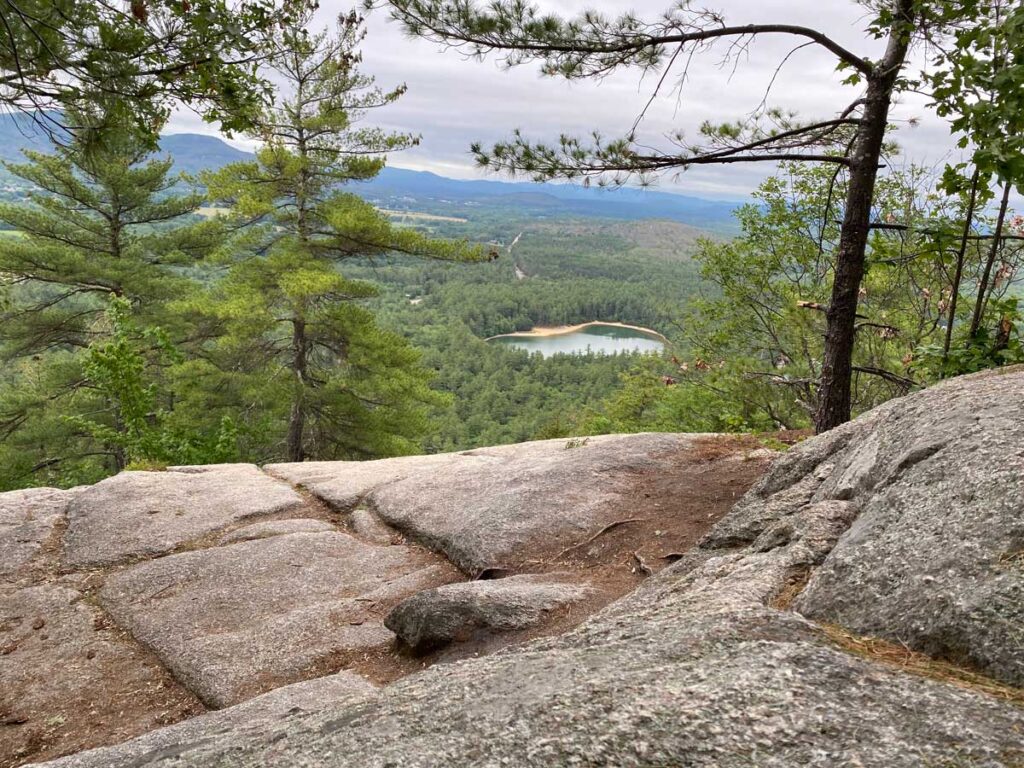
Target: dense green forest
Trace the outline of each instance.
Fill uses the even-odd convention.
[[[5,172],[18,182],[0,214],[9,231],[0,254],[4,282],[4,371],[0,379],[0,482],[5,487],[80,484],[126,468],[220,461],[366,457],[464,448],[564,433],[572,415],[610,395],[637,356],[560,356],[548,359],[485,342],[488,335],[604,318],[671,332],[681,302],[699,281],[691,256],[701,232],[680,223],[536,217],[530,210],[500,218],[487,208],[467,217],[379,211],[345,188],[380,173],[384,153],[402,149],[412,138],[356,126],[355,119],[401,96],[401,89],[383,92],[346,57],[362,41],[361,19],[347,15],[334,30],[306,36],[303,18],[275,34],[278,55],[269,62],[292,87],[287,97],[253,117],[252,135],[266,139],[262,150],[187,179],[177,175],[116,102],[67,112],[69,123],[103,122],[102,135],[85,130],[45,152],[27,148],[22,162],[5,162]]]
[[[512,220],[493,228],[485,224],[446,225],[445,233],[489,242],[499,258],[485,263],[452,265],[393,258],[383,263],[349,264],[347,273],[381,285],[384,291],[374,304],[380,322],[401,333],[423,353],[423,364],[437,372],[434,386],[452,395],[453,403],[439,418],[426,446],[431,450],[451,450],[562,434],[571,428],[573,415],[599,403],[618,387],[622,376],[639,361],[637,355],[558,355],[547,358],[483,341],[490,336],[540,326],[570,325],[597,319],[623,322],[653,328],[671,338],[678,335],[680,310],[701,282],[693,258],[698,232],[681,224],[653,221],[615,223],[571,220],[542,224]],[[519,237],[510,254],[506,247]]]
[[[421,223],[409,228],[439,237],[483,243],[497,258],[459,264],[391,253],[348,260],[342,269],[346,279],[377,288],[363,300],[381,327],[403,338],[418,354],[420,369],[432,373],[430,387],[442,397],[428,402],[429,426],[422,429],[417,450],[443,451],[567,434],[575,428],[577,416],[612,395],[639,360],[639,355],[563,354],[548,358],[484,341],[488,336],[542,325],[565,325],[600,319],[646,326],[677,338],[681,307],[701,282],[693,257],[700,231],[672,222],[535,221],[511,217],[495,226],[491,221]],[[222,373],[202,358],[159,362],[173,373],[158,377],[161,389],[172,388],[177,392],[174,409],[163,408],[164,419],[175,436],[176,453],[148,450],[149,459],[134,466],[152,466],[169,461],[228,460],[238,458],[269,460],[280,455],[255,433],[265,429],[262,424],[235,422],[235,407],[210,394],[223,386]],[[79,462],[62,462],[63,466],[45,467],[24,477],[30,484],[45,476],[47,483],[74,484],[106,473],[103,461],[84,469]],[[187,272],[201,283],[216,284],[222,271],[215,254]],[[201,230],[219,223],[194,213],[184,218]],[[78,429],[69,421],[65,429],[52,424],[46,428],[69,439]],[[185,315],[209,305],[200,291]],[[8,444],[24,454],[26,446],[14,432]],[[229,430],[223,434],[216,413],[228,418]],[[24,470],[28,463],[11,459],[9,465]],[[43,453],[26,454],[37,466]],[[210,441],[195,441],[199,434],[212,434]],[[264,406],[260,415],[265,421],[271,408]]]
[[[381,130],[372,117],[402,97],[406,87],[382,88],[360,70],[364,20],[353,11],[322,31],[313,23],[316,4],[255,2],[227,26],[223,0],[202,0],[189,12],[172,0],[152,0],[130,25],[106,5],[84,4],[78,17],[38,7],[47,35],[26,15],[0,43],[0,67],[10,74],[5,100],[42,131],[16,159],[5,146],[0,226],[0,488],[87,483],[127,468],[206,462],[352,459],[460,449],[526,439],[637,430],[738,431],[833,428],[864,410],[949,376],[1023,361],[1021,296],[1024,220],[1011,209],[1012,192],[1023,184],[1024,9],[998,0],[969,6],[896,0],[870,21],[870,33],[891,42],[878,62],[832,46],[847,85],[864,91],[834,119],[804,122],[787,110],[766,107],[737,122],[701,125],[702,147],[675,138],[668,150],[651,150],[627,138],[536,142],[516,131],[507,142],[470,148],[481,167],[543,181],[598,178],[611,192],[566,186],[533,193],[502,184],[459,194],[457,181],[384,175],[387,156],[418,145],[417,134]],[[580,80],[631,67],[672,69],[661,27],[593,15],[535,26],[527,4],[472,5],[392,0],[392,13],[410,34],[470,44],[477,55],[514,50],[510,65],[539,61],[547,74]],[[663,355],[539,355],[487,342],[493,335],[598,320],[644,326],[667,337]],[[617,205],[614,187],[693,164],[771,160],[774,171],[727,223],[722,204],[624,190]],[[939,169],[892,162],[900,150],[887,111],[900,92],[927,93],[937,114],[947,119],[964,155]],[[255,154],[230,149],[219,162],[167,157],[158,146],[172,106],[183,103],[256,143]],[[699,13],[682,6],[671,15],[697,47],[724,32]],[[908,55],[910,44],[940,43],[927,70],[914,74]],[[621,27],[647,30],[611,51],[603,41]],[[394,192],[398,182],[447,190],[424,198]],[[646,202],[672,219],[636,217]],[[688,223],[703,209],[707,227]],[[85,55],[72,69],[65,53]]]
[[[764,431],[808,428],[812,424],[829,278],[827,254],[836,247],[839,226],[829,219],[830,202],[840,190],[827,170],[790,165],[760,186],[753,201],[736,211],[741,234],[732,238],[711,237],[668,222],[511,224],[479,233],[502,245],[521,234],[511,257],[476,266],[396,262],[366,269],[364,276],[391,287],[379,301],[379,317],[426,351],[424,360],[439,371],[437,385],[456,396],[454,410],[442,421],[430,449],[449,449],[532,438],[629,431]],[[1021,261],[1024,257],[1024,219],[1003,212],[1003,240],[979,234],[960,256],[958,228],[970,196],[935,194],[939,180],[924,169],[911,167],[878,185],[879,216],[910,223],[902,230],[877,229],[869,245],[869,273],[862,290],[853,400],[855,414],[942,377],[1024,360],[1020,336]],[[572,324],[595,319],[617,320],[649,327],[667,335],[672,347],[662,356],[558,356],[547,359],[486,344],[481,338],[540,325]],[[998,212],[973,213],[979,233],[1000,227]],[[965,297],[953,308],[949,291],[959,263]],[[446,233],[466,235],[470,225],[448,223]],[[944,345],[951,310],[957,319],[948,349]],[[999,266],[983,291],[978,290],[992,261]],[[970,326],[981,301],[978,328]],[[516,267],[530,276],[516,279]]]

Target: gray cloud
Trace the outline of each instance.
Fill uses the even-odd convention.
[[[396,104],[373,115],[373,122],[385,128],[422,134],[422,145],[389,159],[393,165],[434,171],[451,177],[476,178],[483,174],[473,167],[467,148],[474,139],[489,144],[507,137],[514,127],[535,139],[553,139],[562,133],[585,135],[595,129],[610,137],[626,133],[648,100],[655,83],[633,71],[619,72],[601,81],[572,83],[540,76],[536,64],[505,70],[496,58],[480,62],[422,40],[408,38],[378,10],[369,17],[363,69],[376,76],[382,87],[405,82],[410,92]],[[719,65],[724,48],[699,57],[690,68],[685,84],[669,83],[648,110],[638,135],[645,144],[665,145],[665,135],[680,130],[693,137],[704,120],[720,121],[744,117],[760,104],[771,82],[768,104],[794,109],[806,118],[831,116],[858,96],[858,89],[843,85],[830,55],[814,46],[795,51],[777,76],[776,67],[794,46],[792,41],[780,35],[755,40],[733,68]],[[716,5],[731,23],[778,21],[815,26],[855,51],[871,56],[879,55],[882,43],[864,35],[867,16],[862,5],[844,0],[720,0]],[[928,109],[922,96],[906,95],[893,113],[905,159],[935,165],[956,155],[947,126]],[[772,169],[766,165],[697,168],[660,181],[662,189],[712,197],[742,198]],[[625,7],[617,2],[582,3],[572,0],[543,3],[549,9],[569,14],[590,6],[612,14]],[[640,15],[654,18],[664,11],[670,0],[639,0],[633,6]],[[176,114],[171,130],[208,130],[193,115]],[[320,14],[324,23],[350,6],[341,0],[322,0]],[[908,127],[910,118],[919,121],[918,128]]]

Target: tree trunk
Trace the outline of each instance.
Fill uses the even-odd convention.
[[[914,0],[899,0],[885,53],[868,80],[863,114],[853,147],[850,163],[850,175],[830,303],[826,313],[826,332],[817,408],[814,419],[816,432],[821,433],[848,421],[851,415],[851,380],[857,306],[863,273],[875,183],[886,130],[893,88],[904,63],[909,45],[909,31],[913,18]]]
[[[951,345],[952,335],[955,319],[967,248],[975,212],[980,173],[976,167],[972,177],[968,204],[959,248],[954,276],[951,287],[947,321],[944,339],[942,363],[944,368]]]
[[[986,295],[991,277],[992,268],[1000,250],[1000,244],[1012,185],[1007,181],[1004,185],[998,216],[989,254],[979,285],[969,333],[969,337],[974,337],[980,329],[986,301]]]
[[[114,472],[115,474],[125,470],[128,464],[128,458],[126,450],[122,445],[115,444],[110,448],[114,466]],[[123,422],[120,409],[117,405],[111,402],[114,418],[114,429],[117,434],[122,435],[126,432],[126,428]]]
[[[287,438],[287,456],[289,461],[300,462],[305,458],[304,449],[304,432],[306,415],[304,391],[306,385],[308,344],[307,343],[305,321],[301,318],[297,318],[292,321],[293,326],[292,349],[293,353],[292,370],[296,377],[296,394],[293,400],[291,408]]]
[[[296,394],[291,407],[287,440],[288,457],[290,461],[301,462],[305,459],[304,436],[306,416],[305,399],[308,369],[308,343],[305,318],[297,315],[292,321],[293,325],[292,349],[293,353],[292,370],[296,377]],[[304,128],[301,122],[298,126],[297,153],[302,164],[299,177],[299,183],[295,191],[296,221],[296,235],[308,258],[310,239],[308,216],[307,171],[308,154]],[[300,79],[297,88],[297,97],[299,104],[304,103],[304,81]]]

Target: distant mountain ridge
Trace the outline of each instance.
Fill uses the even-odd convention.
[[[424,202],[443,206],[446,211],[453,205],[480,205],[488,207],[508,207],[527,213],[620,219],[665,218],[708,229],[722,230],[734,226],[733,213],[739,202],[716,201],[695,197],[635,188],[606,189],[569,184],[450,179],[430,172],[386,167],[376,178],[353,185],[352,189],[365,198],[382,202],[388,207],[421,207]],[[216,137],[194,134],[168,134],[161,139],[161,147],[173,157],[179,170],[191,173],[251,158],[252,154],[236,148]]]
[[[740,203],[709,200],[683,195],[630,188],[607,189],[567,184],[450,179],[432,173],[391,167],[386,169],[375,179],[359,184],[359,193],[365,197],[379,196],[388,200],[408,195],[418,199],[426,198],[466,204],[473,203],[491,206],[499,205],[540,212],[547,211],[558,214],[617,219],[665,218],[708,229],[720,229],[733,226],[733,212]]]
[[[160,148],[174,159],[175,170],[195,175],[201,171],[217,169],[231,163],[252,160],[255,156],[250,152],[235,148],[218,137],[205,135],[187,134],[167,134],[161,137]]]
[[[634,188],[606,189],[569,184],[450,179],[430,172],[387,167],[375,179],[355,184],[350,188],[361,196],[385,207],[440,212],[506,209],[528,217],[578,217],[631,220],[651,218],[664,218],[714,231],[726,231],[736,228],[732,213],[740,203],[710,200],[677,194]],[[161,149],[174,159],[175,170],[191,174],[254,158],[252,153],[234,147],[216,136],[187,133],[165,134],[161,139]],[[22,150],[50,151],[48,138],[23,115],[1,115],[0,120],[0,161],[18,162],[23,159]]]

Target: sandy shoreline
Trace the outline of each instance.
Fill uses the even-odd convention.
[[[602,321],[591,321],[575,325],[557,326],[550,327],[544,326],[537,326],[530,330],[496,335],[485,339],[487,341],[498,338],[517,337],[548,337],[569,334],[595,325],[604,326],[611,326],[638,331],[667,343],[668,339],[661,334],[648,328],[618,322]]]

